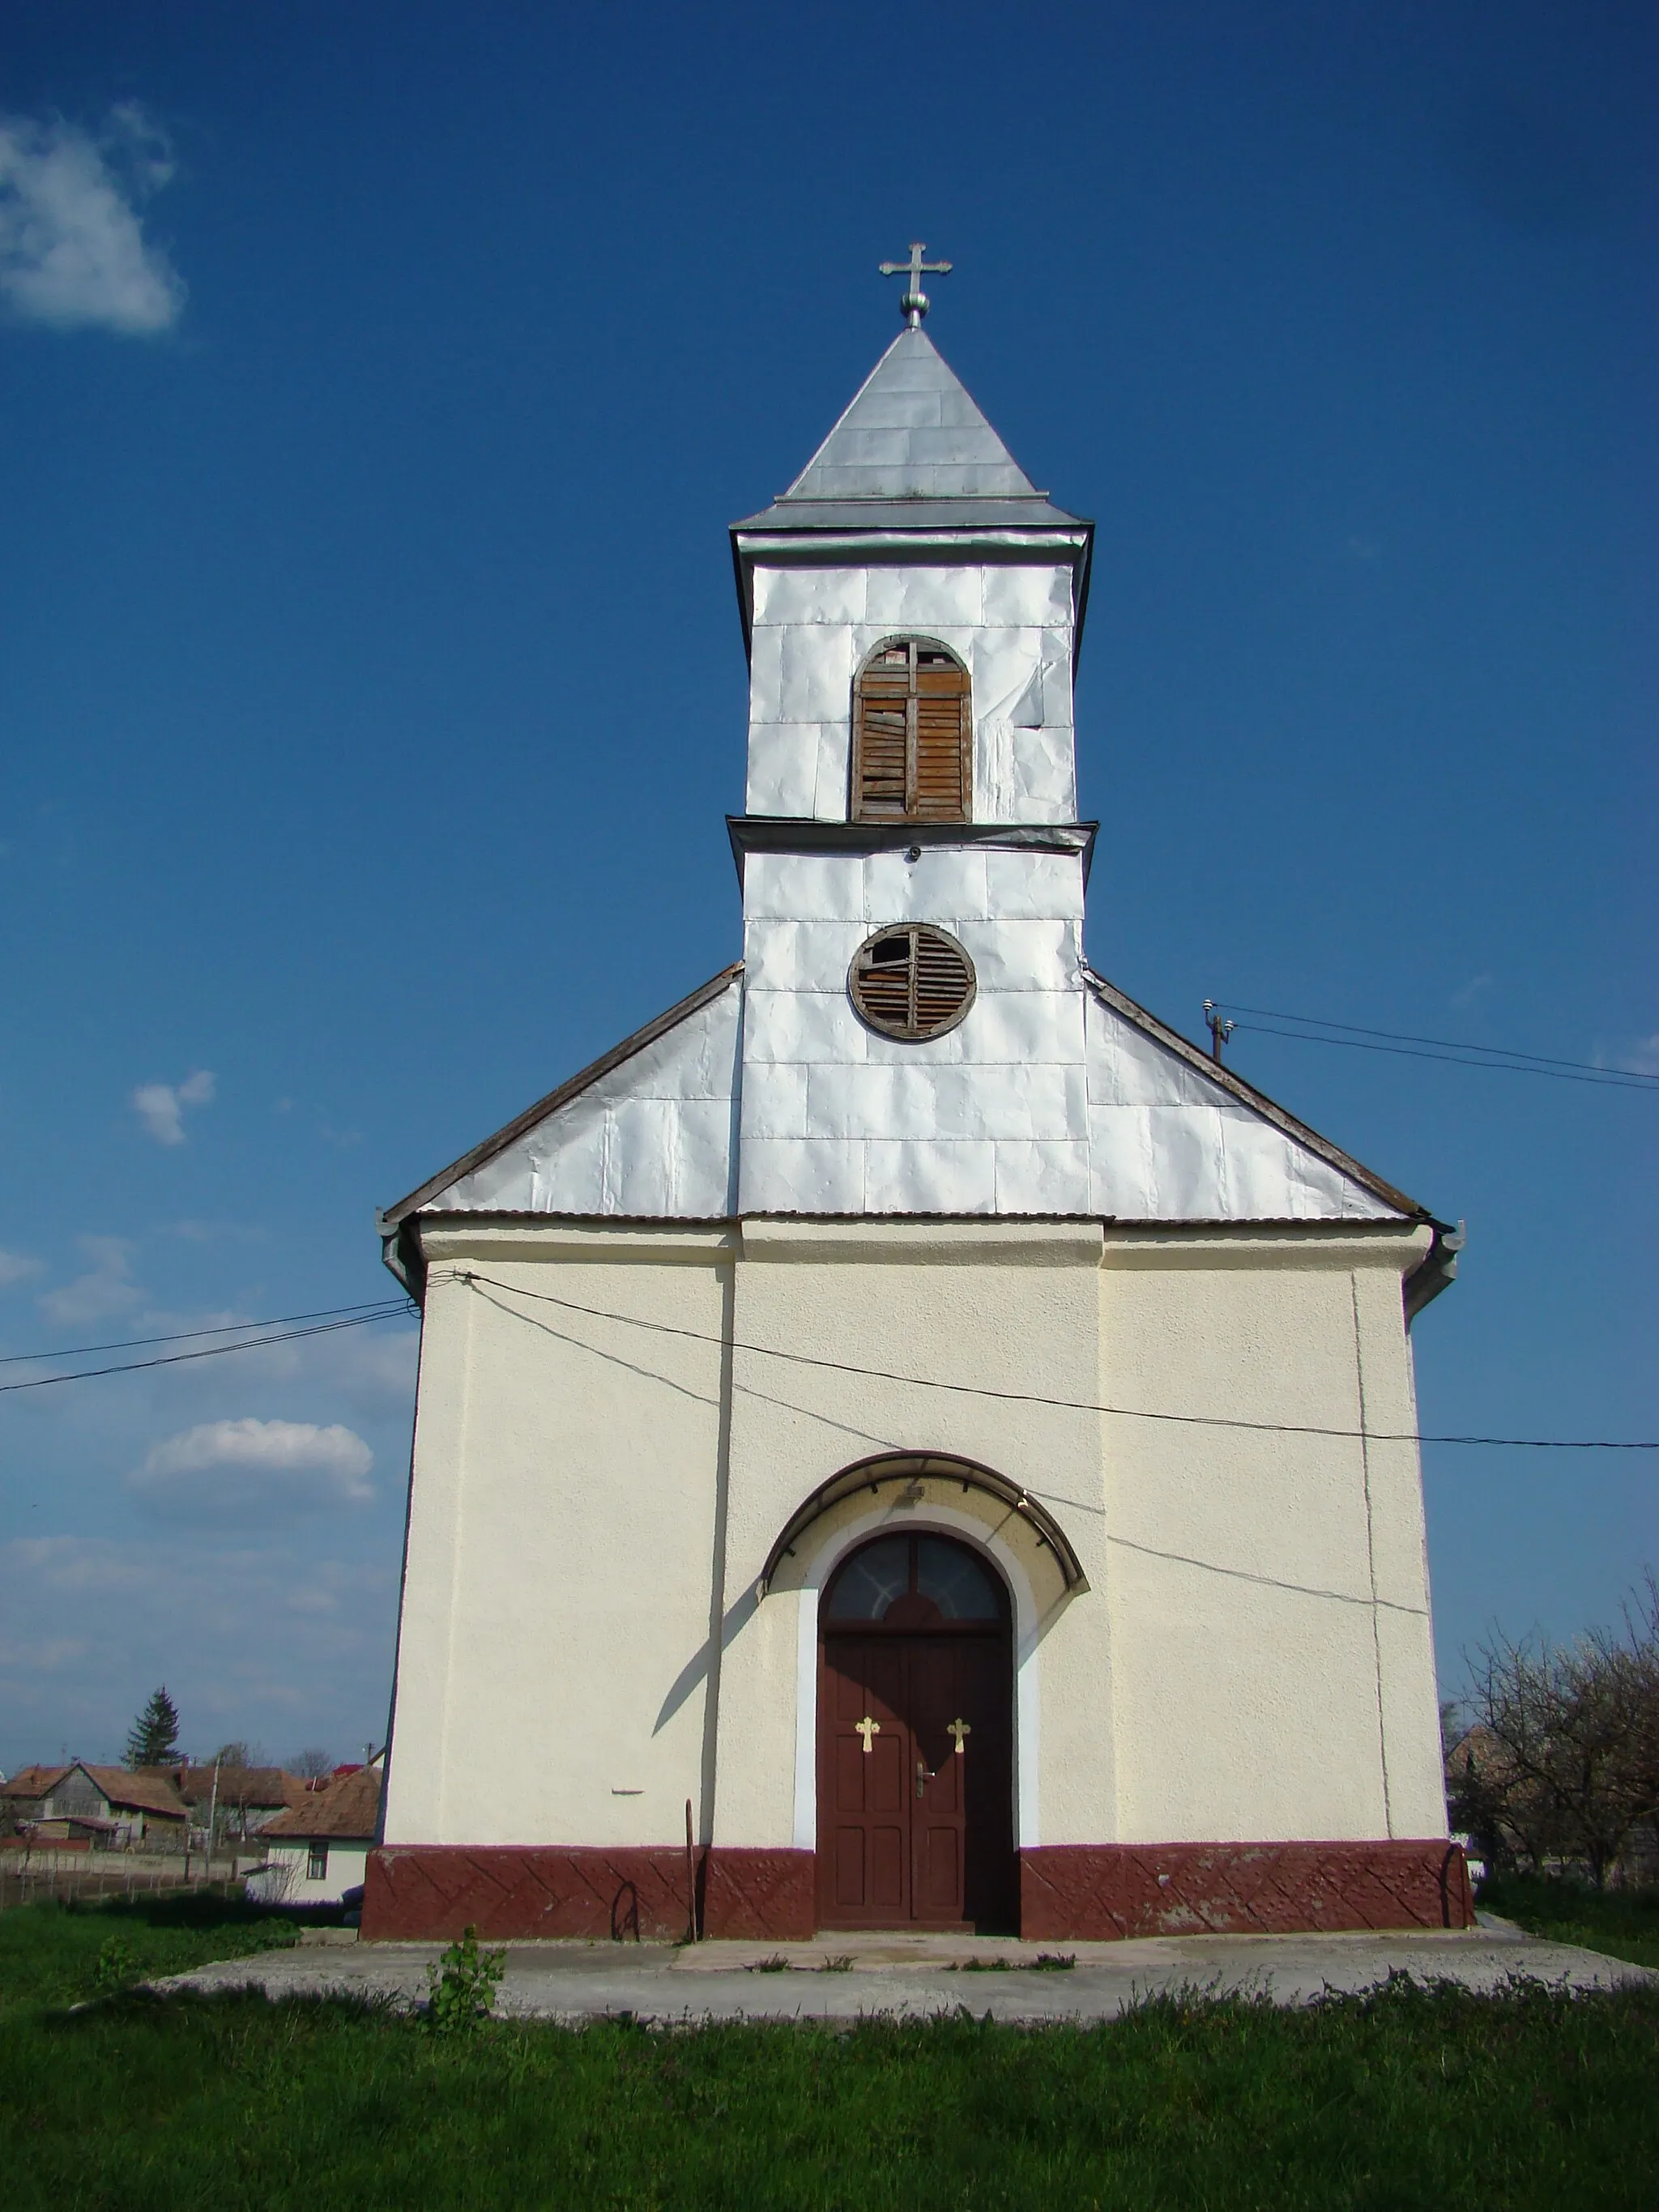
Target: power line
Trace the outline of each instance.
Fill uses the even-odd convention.
[[[1237,1014],[1259,1018],[1234,1024],[1237,1028],[1308,1042],[1348,1046],[1426,1059],[1448,1060],[1455,1064],[1541,1075],[1612,1087],[1627,1087],[1651,1092],[1659,1090],[1659,1075],[1622,1066],[1607,1068],[1509,1048],[1483,1046],[1462,1041],[1400,1033],[1272,1010],[1249,1008],[1233,1002],[1217,1002],[1233,1007]],[[1265,1026],[1273,1022],[1301,1024],[1294,1030]],[[1349,1034],[1324,1036],[1311,1033],[1323,1029]]]
[[[1659,1084],[1659,1075],[1626,1068],[1603,1069],[1592,1063],[1583,1063],[1530,1053],[1520,1048],[1484,1046],[1460,1040],[1448,1040],[1411,1033],[1397,1033],[1358,1024],[1265,1009],[1238,1006],[1236,1011],[1272,1019],[1304,1023],[1319,1027],[1351,1030],[1364,1036],[1387,1038],[1395,1042],[1448,1047],[1456,1050],[1540,1062],[1546,1065],[1606,1075],[1609,1073],[1634,1077],[1643,1081]]]
[[[1428,1435],[1251,1420],[1233,1417],[1180,1413],[1060,1399],[1038,1394],[935,1380],[781,1349],[588,1306],[544,1292],[537,1292],[465,1269],[450,1269],[434,1279],[478,1285],[594,1318],[614,1322],[653,1333],[690,1340],[822,1370],[954,1394],[1119,1418],[1264,1433],[1317,1436],[1352,1441],[1580,1450],[1659,1451],[1659,1440],[1557,1439],[1458,1434]]]
[[[1652,1095],[1655,1087],[1645,1081],[1613,1075],[1601,1076],[1571,1073],[1513,1061],[1467,1058],[1457,1054],[1376,1042],[1350,1036],[1326,1036],[1279,1028],[1258,1021],[1235,1021],[1231,1028],[1249,1034],[1270,1034],[1296,1041],[1346,1047],[1497,1072],[1519,1073],[1603,1087],[1632,1088]]]
[[[589,1317],[825,1370],[950,1393],[1111,1417],[1260,1433],[1318,1436],[1352,1441],[1543,1449],[1659,1451],[1659,1440],[1565,1439],[1446,1433],[1383,1432],[1310,1424],[1290,1424],[1128,1407],[919,1376],[749,1342],[583,1304],[548,1293],[532,1291],[471,1271],[451,1269],[434,1278],[479,1285]],[[1,1395],[183,1364],[369,1325],[411,1310],[401,1298],[368,1308],[321,1310],[314,1326],[276,1328],[264,1322],[228,1326],[268,1330],[237,1341],[90,1370],[0,1383]],[[82,1352],[139,1347],[148,1343],[185,1341],[201,1335],[228,1333],[218,1328],[82,1348]],[[72,1352],[11,1356],[16,1360],[76,1356]]]
[[[203,1346],[199,1349],[100,1368],[0,1383],[0,1394],[15,1393],[233,1354],[254,1348],[334,1333],[392,1318],[398,1308],[386,1311],[366,1313],[307,1328],[288,1329],[228,1344]]]
[[[183,1342],[211,1336],[234,1334],[247,1330],[276,1328],[344,1316],[360,1316],[366,1320],[386,1317],[410,1310],[407,1297],[399,1297],[356,1304],[158,1335],[71,1347],[59,1347],[33,1352],[0,1355],[0,1366],[76,1358],[105,1352],[145,1347],[158,1344]]]

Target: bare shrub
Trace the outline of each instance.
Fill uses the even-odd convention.
[[[1564,1863],[1582,1866],[1599,1888],[1624,1856],[1637,1831],[1659,1816],[1659,1587],[1650,1570],[1642,1589],[1626,1601],[1620,1628],[1592,1630],[1568,1646],[1553,1646],[1539,1634],[1516,1642],[1495,1632],[1470,1659],[1474,1725],[1448,1758],[1449,1801],[1453,1820],[1494,1867],[1521,1866],[1535,1872]]]

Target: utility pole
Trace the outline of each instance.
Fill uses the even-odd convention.
[[[1214,1001],[1207,999],[1203,1003],[1204,1018],[1212,1038],[1211,1054],[1217,1063],[1222,1063],[1224,1047],[1237,1026],[1234,1021],[1222,1017]]]
[[[216,1818],[216,1803],[220,1771],[218,1759],[216,1755],[211,1789],[207,1846],[207,1878],[210,1886],[213,1875],[212,1860]]]

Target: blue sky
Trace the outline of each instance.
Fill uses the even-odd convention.
[[[741,805],[745,676],[724,530],[794,475],[897,325],[875,263],[919,236],[951,259],[928,330],[1035,480],[1100,526],[1079,706],[1084,811],[1101,819],[1088,940],[1097,966],[1191,1035],[1204,997],[1659,1069],[1653,862],[1659,26],[1638,5],[714,8],[18,3],[0,61],[0,1352],[93,1342],[379,1297],[373,1213],[734,956],[739,916],[721,815]],[[347,1753],[382,1728],[391,1663],[415,1334],[403,1321],[234,1358],[0,1398],[0,1759],[112,1753],[149,1687],[165,1679],[198,1752],[228,1736]],[[1655,1437],[1655,1097],[1238,1034],[1234,1063],[1302,1115],[1445,1216],[1470,1223],[1462,1278],[1416,1332],[1426,1429]],[[1655,1468],[1646,1458],[1430,1449],[1425,1474],[1443,1672],[1492,1620],[1563,1634],[1605,1616],[1659,1544]]]

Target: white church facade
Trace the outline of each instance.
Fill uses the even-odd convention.
[[[1468,1876],[1446,1832],[1409,1325],[1455,1268],[1446,1225],[1138,1006],[1087,964],[1082,922],[1095,825],[1078,820],[1073,695],[1093,531],[1034,489],[921,329],[912,295],[905,326],[791,490],[731,532],[751,677],[745,812],[728,825],[743,899],[743,957],[381,1217],[387,1260],[424,1311],[384,1834],[368,1864],[364,1936],[684,1934],[787,1939],[834,1928],[965,1928],[1062,1939],[1195,1929],[1466,1924]]]

